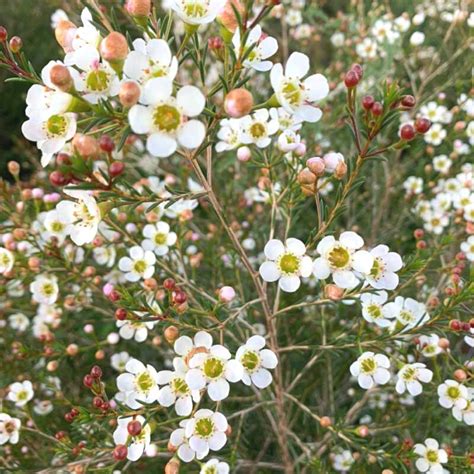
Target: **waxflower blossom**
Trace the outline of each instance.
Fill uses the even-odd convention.
[[[461,251],[465,254],[467,259],[472,262],[474,262],[474,236],[469,236],[466,241],[462,242],[460,246]],[[0,268],[0,272],[1,274],[1,270]],[[0,258],[1,260],[1,255]]]
[[[439,345],[440,337],[436,334],[429,335],[423,335],[419,337],[418,347],[422,354],[426,357],[433,357],[443,352],[443,348]]]
[[[34,394],[33,388],[31,382],[27,380],[23,382],[16,382],[10,385],[7,398],[11,401],[14,402],[17,407],[23,407],[33,398]]]
[[[183,22],[189,25],[198,26],[204,24],[210,23],[215,20],[215,19],[225,4],[225,0],[167,0],[164,5],[164,6],[173,10]]]
[[[399,254],[395,252],[390,252],[388,246],[384,245],[379,245],[370,251],[370,253],[374,258],[373,265],[369,273],[365,274],[366,281],[375,289],[382,289],[393,290],[398,286],[399,278],[396,272],[401,269],[403,263]]]
[[[173,405],[178,416],[189,416],[193,408],[193,402],[198,403],[200,399],[200,395],[199,390],[191,390],[185,380],[186,374],[188,368],[183,360],[177,357],[173,361],[174,371],[166,370],[159,371],[157,375],[157,383],[161,386],[157,398],[158,403],[165,407],[169,407]]]
[[[13,253],[9,250],[5,248],[1,247],[0,248],[0,274],[4,274],[11,271],[13,267],[15,259]]]
[[[138,415],[134,417],[121,417],[117,418],[117,427],[113,434],[113,439],[116,445],[127,445],[127,459],[131,461],[137,461],[145,452],[150,445],[151,428],[143,416]],[[127,428],[129,423],[135,421],[141,423],[141,432],[137,435],[131,435]]]
[[[362,308],[362,314],[365,320],[371,323],[374,323],[381,327],[389,327],[392,323],[394,315],[384,310],[384,305],[387,301],[389,295],[384,291],[380,291],[375,293],[363,293],[360,297]]]
[[[129,251],[130,257],[122,257],[119,261],[119,269],[125,273],[125,278],[131,282],[136,282],[141,279],[151,278],[154,273],[155,269],[154,265],[156,261],[156,258],[153,252],[146,250],[138,246],[133,246]]]
[[[72,190],[64,190],[64,192],[77,200],[75,201],[61,201],[56,205],[57,217],[60,221],[67,224],[67,233],[75,244],[80,246],[93,241],[97,234],[100,221],[101,221],[101,212],[97,203],[93,196],[86,191]]]
[[[134,105],[130,110],[128,116],[131,128],[135,133],[148,135],[146,146],[148,151],[154,156],[167,157],[173,154],[179,145],[186,149],[193,149],[198,147],[205,138],[205,127],[203,123],[193,118],[201,113],[205,105],[205,98],[199,89],[193,86],[183,86],[177,93],[175,98],[172,94],[172,81],[166,78],[160,77],[151,79],[146,83],[143,89],[141,99],[142,104]]]
[[[158,77],[164,77],[173,80],[176,76],[178,68],[178,62],[175,56],[173,56],[167,42],[162,39],[152,39],[147,42],[140,38],[133,41],[134,50],[129,53],[124,63],[123,70],[125,75],[129,78],[143,85],[150,79]]]
[[[32,294],[33,300],[39,303],[50,305],[57,301],[59,290],[57,279],[55,276],[42,274],[36,277],[34,281],[30,285],[30,291]]]
[[[336,471],[345,473],[349,471],[354,463],[354,459],[350,450],[345,450],[341,452],[334,455],[332,463],[333,467]]]
[[[406,330],[425,324],[430,318],[426,310],[426,305],[411,298],[406,298],[399,296],[397,296],[394,301],[386,304],[385,309],[386,313],[390,315],[391,318],[395,317],[404,328]]]
[[[311,258],[305,255],[306,249],[304,243],[295,238],[288,238],[284,243],[277,239],[270,240],[265,246],[264,251],[267,261],[261,264],[259,271],[262,278],[268,282],[274,282],[278,280],[279,287],[286,292],[293,292],[297,291],[301,284],[300,277],[308,277],[311,273]]]
[[[356,377],[361,388],[365,389],[369,389],[376,385],[384,385],[390,380],[390,374],[389,370],[390,366],[390,361],[384,354],[375,354],[369,351],[363,353],[356,361],[351,364],[350,369],[351,374]]]
[[[193,340],[188,336],[181,336],[175,341],[174,345],[174,349],[175,353],[179,355],[185,362],[188,366],[189,361],[196,353],[203,352],[207,353],[212,346],[213,342],[212,336],[208,333],[204,331],[198,331],[194,336]]]
[[[407,390],[413,397],[421,394],[423,388],[421,382],[426,383],[430,382],[433,376],[433,372],[425,367],[427,366],[421,363],[405,364],[397,374],[398,379],[396,385],[396,390],[399,394],[403,394]]]
[[[243,66],[247,68],[252,68],[260,72],[268,71],[272,68],[273,64],[271,61],[267,61],[267,59],[274,55],[278,49],[278,44],[275,38],[268,36],[262,39],[262,30],[260,24],[251,29],[242,50],[245,55],[249,49],[250,51],[242,62]],[[232,39],[232,42],[236,56],[239,57],[241,49],[241,40],[240,29],[237,28]]]
[[[148,336],[148,331],[152,330],[157,323],[158,322],[152,321],[141,321],[139,316],[131,319],[122,320],[118,320],[116,324],[119,329],[119,334],[122,339],[129,340],[133,339],[137,342],[142,342],[146,340]]]
[[[265,109],[261,109],[250,115],[248,115],[240,119],[240,123],[242,131],[240,138],[242,144],[254,144],[259,148],[265,148],[272,142],[270,137],[276,133],[279,127],[278,122],[270,118],[269,110]]]
[[[294,114],[303,121],[316,122],[321,118],[322,114],[321,110],[311,104],[326,97],[329,92],[329,87],[327,79],[322,74],[315,74],[303,79],[308,73],[310,66],[308,57],[302,53],[294,52],[289,57],[284,70],[280,63],[274,65],[271,71],[270,78],[272,86],[279,104],[289,112]]]
[[[456,381],[448,379],[443,384],[439,385],[437,391],[439,398],[439,404],[443,407],[449,409],[455,407],[459,409],[463,409],[467,407],[469,395],[466,387],[460,383]]]
[[[111,366],[116,370],[120,372],[124,372],[125,370],[126,364],[130,359],[130,355],[125,351],[124,351],[112,354],[110,361],[111,361]]]
[[[154,251],[156,255],[161,256],[165,255],[169,252],[169,247],[173,246],[177,240],[177,236],[175,232],[171,232],[169,224],[163,221],[161,221],[155,224],[149,224],[144,227],[143,232],[143,236],[147,238],[141,243],[144,250]]]
[[[356,273],[369,274],[374,264],[374,256],[365,250],[360,250],[364,243],[363,239],[357,234],[351,231],[346,231],[341,234],[338,241],[332,236],[325,236],[317,246],[317,252],[321,255],[313,261],[313,273],[316,278],[321,279],[326,279],[331,275],[335,284],[341,288],[348,289],[354,288],[360,282]]]
[[[120,392],[116,395],[116,399],[133,409],[137,409],[143,406],[143,403],[151,403],[157,400],[159,389],[157,382],[157,373],[153,366],[149,364],[145,365],[136,359],[130,359],[126,364],[125,368],[126,372],[121,374],[117,377],[117,386]]]
[[[468,387],[468,395],[467,404],[465,408],[460,408],[455,405],[452,409],[452,413],[454,418],[459,421],[464,423],[469,426],[474,425],[474,389]]]
[[[254,335],[248,339],[246,343],[237,350],[236,355],[236,359],[241,363],[243,370],[242,382],[246,385],[251,385],[252,383],[258,388],[262,389],[268,387],[272,381],[272,375],[268,369],[273,369],[278,365],[278,360],[274,352],[268,349],[264,349],[266,342],[262,336]]]
[[[418,443],[414,447],[414,452],[420,457],[416,460],[415,465],[419,472],[424,472],[430,474],[435,474],[442,473],[443,469],[442,464],[448,463],[448,456],[445,450],[439,448],[439,444],[434,438],[427,438],[423,444]]]
[[[175,430],[171,433],[169,442],[172,447],[176,450],[177,455],[182,461],[186,462],[190,462],[195,459],[196,455],[195,451],[190,447],[189,442],[189,438],[185,434],[185,428],[189,420],[182,420],[179,424],[180,427]]]
[[[217,459],[211,459],[201,466],[200,474],[229,474],[230,470],[228,463],[221,461]]]
[[[213,401],[219,401],[225,399],[229,394],[230,389],[229,382],[234,383],[242,380],[243,370],[242,364],[238,361],[231,358],[231,354],[228,349],[221,345],[213,345],[208,352],[198,352],[190,358],[188,363],[189,369],[185,376],[185,381],[191,390],[201,390],[206,388],[209,396]]]
[[[19,440],[19,434],[21,426],[21,420],[17,418],[14,418],[9,415],[5,413],[0,413],[0,445],[3,445],[9,442],[11,444],[17,444]]]

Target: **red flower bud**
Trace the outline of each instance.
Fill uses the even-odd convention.
[[[414,127],[410,124],[406,124],[401,127],[400,132],[400,136],[403,140],[407,141],[411,141],[415,136],[415,131]]]
[[[344,80],[344,83],[347,88],[351,88],[356,87],[359,81],[359,78],[356,72],[352,70],[351,70],[346,73]]]
[[[120,461],[126,459],[128,451],[128,449],[125,445],[121,444],[120,444],[115,447],[113,452],[113,456],[115,460]]]
[[[107,135],[103,135],[99,140],[99,146],[101,150],[107,153],[111,153],[114,149],[115,148],[115,144],[111,137]]]
[[[370,110],[373,106],[375,102],[375,101],[374,97],[370,95],[367,95],[363,97],[362,102],[362,107],[366,110]]]
[[[415,128],[418,133],[423,134],[427,132],[430,129],[431,125],[431,121],[426,118],[417,118],[415,122]]]
[[[379,102],[378,101],[374,103],[371,109],[372,113],[374,116],[378,116],[382,115],[383,111],[383,105]]]
[[[407,95],[402,98],[401,103],[402,106],[408,108],[413,108],[416,104],[416,99],[411,95]]]
[[[93,366],[90,372],[90,374],[93,378],[97,379],[100,379],[102,376],[102,370],[99,366],[95,365],[96,366]]]
[[[142,427],[141,423],[137,420],[133,420],[128,423],[127,428],[128,433],[132,436],[138,436],[141,432],[142,431]]]

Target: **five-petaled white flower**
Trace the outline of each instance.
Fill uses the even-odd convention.
[[[266,342],[262,336],[254,335],[248,339],[246,343],[237,350],[236,355],[236,359],[240,362],[243,367],[244,371],[242,378],[242,382],[247,385],[253,384],[257,387],[261,389],[268,387],[272,381],[272,375],[268,369],[273,369],[278,365],[278,360],[274,352],[268,349],[264,349]]]
[[[370,272],[364,275],[368,283],[375,289],[384,289],[393,290],[398,286],[399,278],[396,273],[403,265],[402,259],[398,253],[389,251],[389,247],[385,245],[379,245],[370,251],[370,254],[375,258]]]
[[[398,379],[396,385],[396,390],[399,394],[403,394],[407,390],[413,396],[420,395],[423,389],[421,382],[428,383],[432,380],[433,374],[431,370],[427,369],[425,364],[421,363],[413,363],[404,365],[397,374]]]
[[[375,354],[369,351],[363,353],[357,360],[351,364],[350,369],[351,374],[356,377],[361,388],[368,389],[372,388],[375,385],[382,385],[387,383],[390,378],[390,374],[389,370],[390,366],[390,361],[384,354]]]
[[[145,365],[136,359],[131,358],[125,365],[126,373],[120,374],[117,378],[117,386],[120,392],[116,394],[116,399],[133,409],[141,408],[143,404],[152,403],[157,400],[159,389],[157,382],[157,373],[153,366],[149,364]]]
[[[12,270],[14,263],[15,259],[13,253],[9,250],[3,247],[0,247],[0,274],[4,274],[9,272]]]
[[[174,405],[177,416],[189,416],[193,408],[193,402],[198,403],[200,399],[200,394],[199,390],[191,390],[186,382],[185,378],[188,368],[182,358],[176,357],[173,361],[174,371],[169,370],[165,370],[158,372],[157,381],[159,385],[163,385],[160,389],[157,399],[162,406],[167,407]]]
[[[429,320],[429,315],[426,311],[426,305],[411,298],[404,298],[400,296],[397,296],[394,301],[386,304],[384,308],[387,315],[387,317],[394,317],[401,323],[405,330],[411,329],[422,325]]]
[[[148,135],[146,147],[152,155],[160,157],[168,157],[176,151],[178,144],[185,149],[193,149],[198,147],[205,138],[205,125],[198,120],[192,118],[198,116],[205,107],[205,98],[199,89],[193,86],[184,86],[177,93],[175,98],[172,94],[173,84],[168,78],[153,78],[148,81],[143,88],[141,98],[142,104],[134,105],[130,110],[128,116],[131,128],[136,133]]]
[[[156,258],[153,252],[146,250],[139,246],[133,246],[129,251],[130,257],[122,257],[119,261],[119,269],[123,272],[125,272],[125,277],[128,281],[135,282],[141,279],[147,279],[153,276],[155,269],[154,265],[156,261]]]
[[[124,63],[123,71],[127,77],[136,81],[141,84],[145,84],[150,79],[158,77],[164,77],[173,80],[176,76],[178,68],[178,62],[176,57],[172,55],[171,51],[167,42],[162,39],[152,39],[147,42],[141,38],[139,38],[133,41],[134,50],[129,53]]]
[[[191,390],[201,390],[206,388],[210,398],[214,401],[219,401],[225,399],[229,394],[230,389],[229,382],[235,383],[242,379],[243,369],[241,362],[231,358],[231,354],[228,349],[221,345],[213,345],[207,352],[196,352],[188,361],[189,369],[185,376],[185,380]]]
[[[254,144],[260,148],[266,148],[271,142],[271,135],[274,135],[278,131],[279,127],[278,121],[270,118],[269,110],[265,109],[259,109],[251,115],[247,115],[241,118],[240,121],[242,131],[240,137],[242,144]]]
[[[85,191],[75,190],[69,190],[65,189],[64,192],[77,200],[75,201],[62,201],[57,204],[56,209],[58,219],[62,222],[67,223],[67,232],[71,239],[76,245],[81,246],[87,243],[91,243],[97,235],[99,224],[101,220],[101,211],[94,197]]]
[[[240,57],[241,47],[245,58],[242,63],[245,68],[252,68],[258,71],[269,71],[272,67],[272,61],[266,61],[278,51],[278,44],[275,38],[269,36],[262,38],[262,30],[260,25],[256,25],[249,33],[244,46],[241,45],[241,37],[239,28],[236,29],[232,40],[236,57]]]
[[[363,293],[360,297],[362,308],[362,314],[365,320],[371,323],[374,323],[381,327],[389,327],[392,323],[391,319],[394,318],[394,315],[384,310],[384,305],[389,297],[386,291],[380,291],[375,293]]]
[[[33,398],[34,394],[33,387],[31,382],[27,380],[23,382],[16,382],[10,385],[8,389],[8,400],[14,402],[17,407],[23,407]]]
[[[224,462],[214,458],[215,459],[211,459],[201,466],[200,474],[229,474],[230,470],[228,463]]]
[[[448,463],[448,456],[445,450],[439,448],[439,444],[434,438],[427,438],[423,444],[418,443],[414,447],[414,452],[420,456],[416,461],[415,465],[419,472],[422,472],[430,474],[441,474],[444,472],[442,464]]]
[[[172,9],[185,24],[198,26],[203,24],[212,23],[226,3],[226,0],[168,0],[164,2],[164,6]]]
[[[177,240],[177,236],[175,232],[171,232],[169,224],[163,221],[161,221],[154,224],[147,224],[143,230],[143,235],[146,239],[141,243],[144,250],[154,251],[156,255],[161,256],[165,255],[169,252],[169,247],[174,245]]]
[[[322,117],[322,111],[313,105],[313,103],[326,97],[329,92],[329,87],[327,79],[322,74],[315,74],[303,79],[308,73],[310,66],[308,56],[298,52],[294,52],[289,57],[284,70],[280,63],[274,65],[271,71],[270,77],[272,86],[279,104],[288,111],[294,114],[303,121],[316,122]]]
[[[149,424],[148,424],[143,416],[139,415],[133,417],[121,417],[117,418],[117,427],[113,434],[113,439],[116,445],[123,445],[127,446],[127,459],[131,461],[137,461],[143,454],[150,444],[151,429]],[[131,436],[127,428],[128,424],[133,421],[138,421],[141,425],[141,432],[137,435],[132,435]]]
[[[17,418],[14,418],[9,415],[5,413],[0,413],[0,445],[3,445],[9,442],[12,444],[17,444],[19,439],[19,433],[21,425],[21,421]]]
[[[30,291],[32,294],[33,300],[38,303],[42,303],[50,305],[56,301],[58,297],[59,289],[56,277],[48,275],[42,274],[36,277],[34,281],[30,285]]]
[[[274,282],[278,280],[279,286],[284,292],[293,292],[297,291],[301,284],[300,277],[310,277],[312,266],[312,262],[310,257],[305,255],[306,248],[303,242],[295,238],[287,238],[284,245],[279,239],[272,239],[264,246],[264,251],[267,261],[261,264],[259,271],[262,278],[268,282]]]
[[[443,384],[439,385],[437,391],[439,398],[439,404],[443,407],[449,409],[453,407],[463,409],[467,407],[469,395],[467,387],[456,381],[455,380],[447,379]]]
[[[325,236],[317,246],[317,252],[321,255],[313,262],[313,273],[317,279],[327,279],[331,274],[335,284],[341,288],[347,289],[351,289],[358,285],[360,282],[355,272],[359,272],[363,274],[368,274],[374,265],[374,256],[367,251],[363,250],[359,250],[364,244],[363,240],[357,233],[350,231],[342,232],[338,241],[332,236]]]
[[[465,408],[460,408],[455,405],[452,409],[452,413],[455,419],[459,421],[463,422],[469,426],[474,425],[474,388],[468,388],[468,395],[467,404]]]

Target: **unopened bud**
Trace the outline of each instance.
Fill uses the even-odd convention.
[[[76,27],[73,23],[68,20],[61,20],[58,24],[55,30],[55,36],[57,41],[60,45],[66,52],[70,52],[72,49],[72,43],[76,29]]]
[[[313,174],[317,176],[321,176],[324,174],[326,166],[324,161],[322,158],[318,157],[311,157],[313,158],[309,158],[306,162],[306,165]]]
[[[321,427],[326,428],[332,425],[332,423],[331,419],[327,416],[323,416],[320,420],[320,423]]]
[[[454,373],[454,378],[459,382],[463,382],[467,379],[467,375],[465,371],[462,369],[456,369]]]
[[[238,160],[242,162],[246,162],[250,160],[251,158],[251,152],[250,148],[246,146],[241,146],[243,147],[239,147],[237,151],[237,156]]]
[[[82,157],[87,158],[96,157],[99,153],[99,146],[97,140],[91,136],[80,134],[76,134],[72,140],[72,144],[74,148]]]
[[[234,33],[238,26],[238,22],[235,14],[234,9],[238,11],[241,17],[243,17],[245,10],[244,6],[241,4],[240,0],[227,0],[224,6],[218,14],[217,19],[227,30]]]
[[[21,169],[19,163],[15,161],[9,161],[7,166],[9,173],[15,177],[18,177]]]
[[[344,290],[336,285],[334,284],[329,284],[324,287],[324,293],[327,298],[336,301],[341,300],[344,294]]]
[[[253,104],[253,98],[251,93],[246,89],[242,88],[238,88],[230,91],[226,96],[224,102],[224,108],[226,113],[230,116],[235,118],[239,118],[243,116],[248,114],[252,110]]]
[[[301,171],[300,171],[297,177],[298,182],[302,185],[314,184],[316,182],[317,178],[311,171],[309,168],[305,168]]]
[[[23,43],[21,38],[17,36],[13,36],[10,40],[9,42],[10,50],[15,54],[19,52],[21,50]]]
[[[337,179],[341,179],[346,175],[347,171],[347,166],[345,162],[344,161],[340,161],[337,165],[335,170],[334,175],[336,178]]]
[[[127,0],[125,7],[128,12],[131,16],[138,17],[148,17],[151,12],[151,0]]]
[[[102,57],[109,62],[115,63],[124,61],[127,56],[128,52],[128,46],[127,41],[124,35],[118,32],[113,31],[103,39],[100,45],[100,52]]]
[[[165,474],[178,474],[179,472],[180,466],[180,462],[177,458],[172,458],[166,465],[164,470]]]
[[[170,326],[166,328],[164,332],[164,336],[168,343],[172,344],[179,336],[179,329],[175,326]]]
[[[140,88],[136,82],[132,81],[127,81],[121,84],[119,95],[119,100],[123,107],[130,108],[138,102],[140,95]]]
[[[56,64],[51,68],[50,73],[50,79],[53,85],[54,85],[60,90],[64,92],[68,91],[72,88],[73,84],[73,80],[70,73],[68,68],[64,65]]]

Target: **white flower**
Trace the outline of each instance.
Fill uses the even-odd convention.
[[[9,316],[8,319],[11,328],[20,332],[24,332],[26,330],[30,323],[28,317],[26,316],[22,313],[16,313]]]
[[[426,143],[436,146],[439,146],[443,141],[446,138],[447,134],[446,130],[442,128],[442,125],[438,123],[434,123],[430,128],[424,135],[424,139]]]
[[[151,429],[149,424],[148,424],[143,416],[138,415],[134,417],[121,417],[117,418],[117,427],[113,434],[113,438],[116,445],[126,445],[128,449],[127,452],[127,459],[131,461],[136,461],[141,457],[150,444]],[[127,428],[128,424],[132,421],[137,421],[141,424],[142,428],[139,434],[135,436],[130,435]]]
[[[45,416],[49,414],[53,411],[54,407],[53,403],[49,400],[34,400],[34,402],[33,411],[37,414],[41,416]]]
[[[119,261],[119,269],[123,272],[125,272],[125,277],[128,281],[135,282],[141,279],[147,279],[153,276],[155,269],[154,265],[156,261],[156,258],[153,252],[144,250],[142,247],[134,246],[129,251],[130,257],[122,257]]]
[[[82,95],[83,99],[93,104],[97,104],[101,100],[106,100],[117,95],[120,89],[120,81],[116,73],[107,62],[101,62],[100,55],[96,48],[89,46],[85,46],[75,52],[74,64],[82,71],[77,75],[73,75],[75,87]]]
[[[31,382],[27,380],[23,382],[16,382],[10,385],[8,389],[8,393],[7,397],[10,401],[14,402],[17,407],[23,407],[33,398],[34,394],[33,388]]]
[[[119,375],[117,378],[117,386],[120,392],[116,396],[117,400],[124,403],[132,409],[137,409],[142,407],[144,403],[146,404],[156,402],[159,391],[157,380],[157,373],[153,366],[149,364],[145,365],[136,359],[131,358],[126,364],[125,368],[127,372]]]
[[[219,124],[220,124],[220,128],[218,132],[217,137],[219,140],[215,146],[216,152],[220,153],[226,151],[232,150],[238,148],[242,143],[242,120],[234,118],[230,118],[228,119],[222,119]]]
[[[118,353],[114,353],[111,357],[111,366],[116,370],[120,372],[124,372],[125,370],[126,364],[130,359],[130,355],[125,351],[123,351]]]
[[[157,400],[163,407],[175,406],[175,410],[178,416],[189,416],[193,408],[193,402],[198,403],[200,399],[200,395],[199,390],[191,390],[186,382],[185,378],[187,370],[187,367],[183,359],[176,357],[173,361],[174,371],[166,370],[158,372],[157,377],[157,384],[162,385],[158,394]]]
[[[242,63],[245,68],[252,68],[258,71],[269,71],[273,65],[271,61],[266,61],[266,59],[274,55],[278,49],[278,44],[275,38],[268,36],[261,40],[262,30],[260,25],[257,25],[249,32],[244,46],[242,48],[241,41],[240,28],[236,28],[232,41],[236,57],[240,57],[241,47],[243,54],[246,56]],[[250,49],[250,53],[246,54]]]
[[[228,463],[224,462],[214,458],[215,459],[211,459],[201,466],[200,474],[229,474],[230,470]]]
[[[271,119],[268,109],[259,109],[251,115],[248,115],[240,119],[242,132],[241,137],[241,142],[244,144],[254,144],[260,148],[266,148],[271,142],[270,136],[276,133],[279,127],[278,121]]]
[[[19,439],[19,432],[21,425],[21,421],[17,418],[13,418],[9,415],[5,413],[0,413],[0,445],[3,445],[9,442],[12,444],[17,444]]]
[[[439,398],[439,404],[443,407],[449,409],[453,407],[463,409],[467,407],[469,397],[468,390],[465,386],[456,381],[448,379],[443,384],[439,385],[437,391]]]
[[[380,291],[375,293],[363,293],[360,298],[362,306],[362,314],[365,320],[371,323],[374,323],[381,327],[389,327],[392,323],[391,319],[395,316],[390,313],[384,311],[384,305],[389,297],[385,291]]]
[[[25,110],[26,116],[38,120],[46,120],[50,117],[57,114],[61,115],[68,111],[73,98],[70,94],[59,91],[51,84],[47,87],[37,84],[32,85],[27,92],[26,101],[27,106]],[[42,76],[46,75],[46,71],[47,65],[42,71]],[[49,80],[49,77],[43,78]]]
[[[404,327],[404,329],[410,329],[425,324],[430,319],[429,315],[426,311],[426,305],[411,298],[405,298],[398,295],[395,300],[385,305],[385,310],[390,317],[395,317]]]
[[[235,383],[241,380],[243,375],[243,368],[240,362],[231,358],[231,355],[228,349],[221,345],[213,345],[207,352],[196,352],[188,361],[189,369],[185,376],[185,380],[191,390],[200,390],[207,388],[208,396],[214,401],[219,401],[228,397],[230,388],[229,382]]]
[[[196,454],[197,459],[203,459],[209,452],[209,450],[218,451],[226,444],[227,440],[226,432],[228,425],[226,418],[221,412],[214,412],[208,409],[200,409],[195,413],[193,417],[187,421],[185,428],[185,435],[189,440],[189,446]]]
[[[168,0],[165,6],[174,10],[179,17],[187,24],[196,25],[206,24],[214,21],[217,16],[225,4],[225,0]]]
[[[443,469],[442,464],[449,462],[447,452],[443,449],[439,449],[439,444],[435,439],[427,438],[423,444],[416,444],[414,447],[414,452],[420,456],[416,461],[416,467],[419,472],[425,472],[429,474],[443,474]]]
[[[439,155],[433,158],[433,169],[443,174],[447,174],[452,164],[452,160],[450,159],[449,159],[447,155]]]
[[[413,46],[419,46],[424,43],[425,38],[425,34],[419,31],[416,31],[411,35],[410,40],[410,44]]]
[[[472,235],[468,237],[466,241],[462,242],[460,246],[461,251],[463,252],[468,260],[472,262],[474,261],[474,235],[473,237]],[[0,256],[0,261],[1,259],[1,254]]]
[[[51,210],[44,215],[43,223],[44,231],[40,233],[44,240],[49,241],[53,238],[57,239],[58,245],[62,245],[67,235],[68,229],[68,223],[66,220],[62,220],[57,210]]]
[[[73,36],[70,40],[69,43],[65,49],[67,54],[65,55],[64,62],[67,65],[75,65],[77,61],[77,56],[80,55],[82,48],[98,48],[101,40],[100,32],[97,29],[92,23],[93,19],[91,14],[88,8],[84,8],[81,13],[82,26],[79,27],[73,30]]]
[[[279,63],[274,65],[270,75],[271,83],[278,101],[280,105],[303,121],[316,122],[321,118],[322,114],[320,109],[312,105],[316,101],[323,99],[329,94],[329,87],[327,79],[322,74],[314,74],[302,80],[307,74],[309,70],[309,58],[305,55],[299,52],[295,52],[290,55],[283,72],[283,66]]]
[[[61,201],[56,205],[57,216],[60,221],[68,224],[67,232],[73,242],[77,245],[81,246],[87,243],[91,243],[97,235],[99,224],[101,220],[101,213],[96,201],[92,195],[84,191],[68,190],[63,191],[78,201]]]
[[[264,251],[267,260],[260,266],[259,271],[262,278],[268,282],[274,282],[278,280],[279,287],[286,292],[295,292],[301,285],[300,277],[309,277],[311,273],[312,263],[310,257],[305,255],[306,249],[304,243],[295,238],[287,238],[284,245],[280,240],[274,239],[270,240],[265,246]]]
[[[197,117],[205,107],[205,98],[199,89],[193,86],[184,86],[176,93],[176,98],[172,96],[173,83],[168,78],[153,78],[148,81],[142,91],[141,101],[144,105],[137,104],[130,109],[128,117],[132,130],[136,133],[148,135],[146,148],[152,155],[160,157],[168,157],[176,151],[178,144],[187,149],[197,148],[205,138],[205,125],[198,120],[192,119],[188,120],[188,117]]]
[[[189,438],[186,437],[185,433],[185,429],[186,425],[189,420],[182,420],[179,424],[180,428],[174,430],[171,434],[169,442],[172,446],[176,448],[177,455],[182,461],[186,462],[190,462],[195,459],[196,454],[194,450],[190,448],[189,442]]]
[[[9,272],[12,270],[14,263],[15,259],[13,253],[9,250],[5,248],[1,247],[0,248],[0,274],[4,274]]]
[[[385,245],[379,245],[370,251],[370,253],[374,258],[373,265],[369,273],[365,274],[366,281],[375,289],[384,289],[393,290],[398,286],[399,278],[396,272],[402,268],[403,264],[401,257],[398,253],[389,251],[389,247]]]
[[[384,354],[375,354],[372,352],[364,352],[357,360],[351,364],[350,369],[351,374],[356,377],[361,388],[369,389],[378,384],[382,385],[387,383],[390,378],[390,373],[388,369],[390,368],[390,361]]]
[[[442,211],[427,211],[423,216],[424,223],[424,227],[427,231],[432,232],[437,235],[440,235],[443,231],[445,227],[449,224],[449,217]]]
[[[474,388],[468,388],[468,396],[467,403],[466,407],[462,408],[462,409],[455,405],[452,409],[452,413],[455,419],[464,423],[470,426],[474,425]]]
[[[421,394],[423,388],[420,382],[427,383],[431,381],[433,376],[433,372],[425,367],[427,366],[421,363],[405,364],[397,374],[398,379],[396,385],[396,390],[399,394],[403,394],[407,390],[413,397]]]
[[[110,268],[114,265],[116,257],[116,251],[113,245],[108,246],[94,247],[92,251],[94,260],[100,265],[104,265]]]
[[[158,77],[163,77],[173,81],[176,76],[178,67],[178,62],[176,57],[172,55],[168,43],[162,39],[152,39],[146,42],[141,37],[133,41],[134,50],[129,53],[124,63],[123,70],[125,75],[143,85],[150,79]]]
[[[423,190],[423,182],[422,178],[417,177],[413,176],[411,176],[407,178],[403,184],[403,186],[407,193],[408,194],[412,195],[413,194],[420,194]]]
[[[377,44],[373,39],[366,37],[356,46],[356,51],[359,56],[364,59],[373,59],[377,57],[378,48]]]
[[[169,224],[163,221],[161,221],[154,224],[147,224],[143,230],[143,236],[147,238],[142,243],[143,250],[154,251],[156,255],[161,256],[165,255],[169,252],[169,247],[174,245],[177,240],[177,236],[175,232],[170,232],[170,228]]]
[[[313,273],[317,279],[327,279],[331,274],[335,284],[341,288],[348,289],[353,288],[359,284],[359,280],[354,272],[359,272],[363,274],[368,274],[374,266],[374,257],[368,252],[364,250],[359,250],[364,244],[363,240],[357,233],[350,231],[342,232],[338,241],[332,236],[325,236],[317,246],[317,251],[321,256],[315,259],[313,263]]]
[[[153,321],[141,321],[139,316],[137,319],[133,319],[117,320],[116,325],[119,329],[119,334],[122,339],[129,340],[133,338],[136,342],[142,342],[146,340],[148,336],[148,331],[153,329],[157,322]]]
[[[268,387],[272,381],[272,376],[268,369],[273,369],[277,366],[278,362],[277,356],[270,349],[264,349],[266,343],[264,338],[258,335],[254,335],[248,339],[246,343],[237,350],[236,355],[236,359],[240,362],[243,367],[242,383],[249,386],[253,383],[256,387],[262,389]]]
[[[336,471],[345,473],[349,471],[354,463],[354,459],[351,452],[349,450],[345,450],[340,453],[334,455],[332,462],[333,462],[333,467]]]
[[[49,276],[44,274],[42,275],[38,275],[35,279],[30,285],[30,291],[32,294],[33,300],[39,303],[52,304],[57,300],[59,291],[57,280],[56,276]]]
[[[389,44],[393,44],[400,36],[399,32],[394,30],[392,23],[383,19],[378,19],[374,24],[371,31],[375,38],[380,43],[388,42]]]
[[[279,150],[285,153],[291,152],[295,150],[299,145],[301,141],[301,136],[291,129],[288,129],[283,131],[278,137],[277,143]]]
[[[213,341],[212,336],[204,331],[198,331],[192,340],[189,336],[181,336],[175,341],[174,345],[174,349],[175,353],[179,355],[183,360],[187,364],[192,357],[197,353],[202,352],[208,352],[213,345]]]
[[[66,143],[74,137],[77,127],[75,116],[73,113],[64,113],[62,114],[55,114],[45,118],[34,116],[22,124],[22,133],[28,140],[37,142],[37,148],[42,152],[41,165],[46,166],[50,162],[52,155],[58,152],[64,147]]]
[[[439,344],[440,337],[436,334],[432,334],[428,336],[424,335],[419,337],[418,350],[420,350],[422,354],[426,357],[433,357],[443,352],[442,346],[441,348]]]

